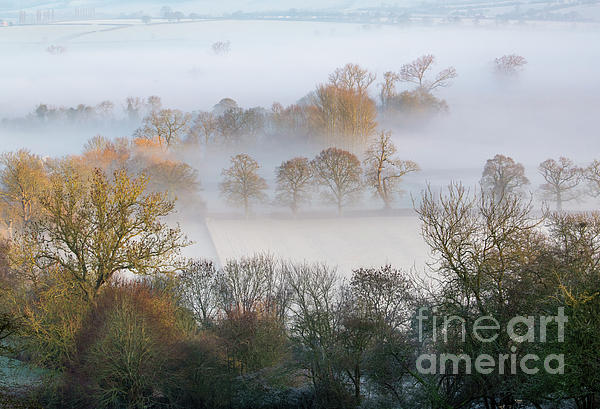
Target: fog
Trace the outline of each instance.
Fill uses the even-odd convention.
[[[425,167],[437,166],[468,167],[499,151],[514,155],[531,166],[548,156],[564,154],[588,161],[596,150],[597,109],[600,98],[600,80],[597,74],[600,61],[599,32],[591,29],[569,29],[553,27],[416,27],[404,28],[327,23],[220,21],[119,27],[90,26],[6,27],[0,33],[0,51],[3,63],[0,67],[0,118],[23,116],[41,102],[58,106],[94,105],[105,99],[121,104],[127,96],[160,95],[165,106],[188,110],[208,110],[223,97],[234,98],[241,107],[270,106],[275,100],[285,104],[293,103],[323,82],[334,69],[348,62],[357,63],[379,74],[399,67],[424,53],[433,53],[438,59],[437,67],[455,66],[459,76],[451,87],[439,91],[438,96],[447,100],[451,112],[426,128],[396,136],[403,140],[408,152]],[[2,134],[2,141],[9,150],[26,144],[31,149],[49,154],[77,152],[90,133],[68,138],[73,143],[60,146],[36,137],[16,138]],[[514,52],[526,56],[529,63],[516,81],[502,83],[492,75],[491,62],[496,56]],[[231,53],[214,56],[209,45],[220,40],[231,41]],[[53,55],[44,50],[52,44],[65,46],[65,54]],[[469,145],[470,152],[464,152],[461,142]],[[460,154],[448,154],[457,146]]]
[[[401,158],[417,161],[423,171],[405,178],[405,195],[398,207],[411,208],[411,194],[416,196],[428,181],[436,188],[456,179],[475,187],[485,160],[501,152],[524,164],[534,191],[540,182],[536,169],[540,161],[564,155],[583,165],[598,157],[600,150],[599,126],[600,84],[598,69],[600,62],[600,31],[592,25],[568,26],[548,23],[502,26],[386,26],[332,23],[243,21],[209,21],[143,25],[119,25],[109,22],[90,24],[0,27],[0,118],[26,117],[40,102],[54,106],[94,105],[106,99],[115,102],[118,111],[127,96],[160,95],[164,106],[188,111],[209,110],[223,97],[233,98],[242,107],[262,106],[268,109],[274,101],[291,105],[324,82],[334,69],[352,61],[378,74],[377,84],[383,72],[394,69],[428,52],[437,57],[436,69],[454,66],[459,74],[450,87],[436,90],[436,96],[447,101],[450,111],[417,126],[401,126],[392,130]],[[51,124],[43,128],[0,126],[0,145],[2,152],[26,147],[39,154],[55,156],[80,152],[84,142],[94,135],[130,136],[136,126],[63,128]],[[227,165],[230,153],[187,152],[183,155],[187,162],[198,168],[209,213],[233,212],[218,198],[217,187],[221,169]],[[272,184],[274,166],[301,152],[311,157],[318,152],[307,147],[267,148],[257,146],[247,149],[262,165],[261,174]],[[493,74],[493,58],[513,52],[525,56],[529,62],[517,78],[501,79]],[[217,55],[210,48],[215,41],[231,41],[231,52]],[[359,208],[376,208],[380,205],[366,195]],[[52,45],[65,47],[65,52],[57,56],[45,50]],[[268,207],[257,212],[268,215],[273,209]],[[371,95],[376,98],[377,86],[371,86]]]

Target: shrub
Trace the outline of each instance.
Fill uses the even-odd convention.
[[[77,339],[77,356],[72,369],[66,375],[65,390],[70,399],[75,399],[81,390],[87,398],[89,406],[101,408],[117,408],[124,407],[133,408],[152,407],[167,400],[165,392],[174,378],[174,374],[169,366],[169,361],[176,360],[179,349],[175,347],[183,339],[184,333],[175,320],[178,315],[178,308],[170,294],[152,289],[147,283],[131,282],[111,285],[99,296],[83,323]]]

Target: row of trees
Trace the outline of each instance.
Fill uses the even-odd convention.
[[[540,185],[541,195],[543,199],[555,202],[557,210],[561,210],[564,202],[580,199],[585,193],[595,197],[600,196],[600,162],[596,160],[586,167],[577,166],[571,159],[561,156],[558,160],[548,159],[539,164],[538,169],[539,174],[543,177],[544,183]],[[530,182],[525,175],[524,166],[513,159],[503,155],[497,155],[493,158],[488,160],[485,165],[480,183],[483,189],[491,194],[499,200],[512,194],[523,194],[525,188]]]
[[[319,189],[324,200],[337,206],[339,215],[347,204],[354,202],[365,187],[371,188],[375,196],[381,199],[387,209],[400,191],[399,186],[402,177],[411,172],[418,171],[419,167],[415,162],[398,159],[390,132],[382,132],[374,140],[365,154],[364,169],[358,157],[352,153],[338,148],[329,148],[322,151],[311,161],[304,157],[296,157],[283,162],[276,170],[276,201],[280,204],[288,206],[295,215],[302,204],[309,202],[315,189]],[[231,203],[243,207],[247,216],[252,202],[265,202],[267,183],[258,173],[260,166],[255,160],[246,154],[239,154],[231,158],[231,166],[222,172],[223,180],[220,185],[221,194]]]
[[[270,109],[258,107],[243,109],[231,98],[222,99],[211,111],[184,112],[180,110],[163,108],[160,97],[152,96],[146,98],[128,97],[121,106],[127,125],[142,123],[135,133],[137,137],[156,139],[167,148],[183,142],[220,145],[246,141],[255,141],[258,136],[280,139],[290,137],[300,140],[339,146],[352,151],[360,151],[376,132],[379,114],[386,114],[379,119],[392,119],[403,113],[410,114],[417,112],[431,113],[446,109],[446,103],[434,97],[432,92],[436,89],[447,86],[456,75],[455,69],[450,67],[433,76],[434,56],[426,55],[401,67],[399,73],[387,72],[381,85],[380,106],[370,94],[370,89],[376,81],[375,74],[355,64],[348,64],[335,70],[329,77],[327,82],[319,85],[297,103],[287,107],[275,102]],[[104,101],[95,106],[82,104],[69,108],[40,104],[24,122],[32,123],[60,121],[79,124],[108,125],[116,123],[116,105],[110,101]],[[398,82],[414,85],[414,89],[398,93],[396,89]]]
[[[151,193],[166,192],[167,198],[171,200],[178,196],[182,205],[201,203],[198,192],[200,186],[197,170],[169,155],[155,146],[142,143],[138,140],[131,141],[125,138],[110,140],[100,135],[91,139],[85,146],[82,154],[63,159],[43,158],[26,150],[4,153],[0,157],[0,222],[9,233],[18,230],[31,223],[39,213],[42,197],[52,187],[54,175],[69,171],[84,180],[94,173],[93,169],[98,169],[104,174],[109,176],[119,170],[144,180],[144,190]]]
[[[41,190],[29,220],[0,250],[0,307],[3,319],[2,336],[31,363],[52,370],[37,398],[46,407],[353,408],[357,407],[422,408],[517,407],[519,401],[537,407],[576,405],[586,409],[595,407],[599,391],[597,355],[598,346],[598,273],[600,217],[597,213],[531,215],[531,206],[518,195],[508,193],[500,200],[486,191],[471,194],[461,185],[453,185],[445,192],[424,191],[417,211],[422,223],[422,234],[436,260],[430,267],[440,281],[433,287],[413,276],[388,266],[380,268],[356,268],[345,283],[328,266],[283,262],[264,254],[226,262],[221,269],[206,260],[182,260],[177,253],[188,243],[178,229],[163,223],[174,207],[166,194],[147,192],[145,180],[118,169],[110,179],[98,168],[85,173],[66,160],[51,169],[49,187]],[[561,340],[557,323],[547,325],[544,341],[516,342],[502,332],[490,342],[479,337],[461,337],[461,328],[430,320],[419,333],[418,317],[422,312],[424,306],[439,316],[460,316],[470,333],[480,316],[493,316],[503,329],[513,316],[555,316],[561,307],[569,321]],[[458,352],[474,359],[480,355],[514,354],[519,360],[530,355],[564,354],[564,372],[475,372],[458,365],[458,371],[417,370],[419,357]],[[148,278],[140,281],[123,281],[118,278],[131,273]]]

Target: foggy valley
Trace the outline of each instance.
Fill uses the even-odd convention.
[[[21,0],[0,3],[0,408],[434,408],[596,408],[600,401],[598,355],[600,204],[600,1],[364,1],[297,2],[249,1],[63,1]],[[546,344],[541,334],[524,343],[504,333],[490,342],[463,336],[487,316],[506,328],[515,316],[552,316],[547,332],[560,340]],[[511,372],[478,370],[478,358],[505,352],[520,360],[535,354],[541,372],[532,377],[524,364]],[[423,357],[459,353],[452,372],[445,372],[442,358],[423,369]],[[571,320],[561,342],[561,314],[566,310]],[[545,359],[558,361],[563,372],[545,367]],[[465,321],[447,328],[447,316]]]

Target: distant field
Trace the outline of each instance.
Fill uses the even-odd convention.
[[[420,234],[420,222],[416,216],[392,216],[382,217],[325,218],[321,219],[269,219],[265,218],[248,220],[207,218],[207,226],[213,241],[220,263],[229,259],[261,252],[268,252],[278,257],[295,261],[322,262],[338,267],[339,272],[347,276],[352,269],[361,266],[380,266],[388,263],[400,268],[410,269],[414,267],[422,271],[429,258],[429,251]]]

